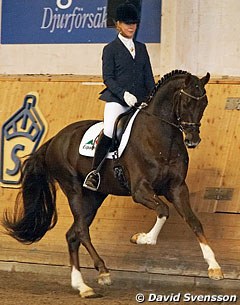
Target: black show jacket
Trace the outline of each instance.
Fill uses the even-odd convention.
[[[151,66],[148,53],[145,44],[135,41],[134,40],[135,48],[135,58],[133,58],[128,50],[118,37],[116,39],[104,47],[103,51],[102,62],[103,78],[106,88],[101,93],[100,99],[109,102],[116,102],[126,106],[123,97],[125,90],[136,96],[138,102],[145,101],[148,96],[155,85]]]

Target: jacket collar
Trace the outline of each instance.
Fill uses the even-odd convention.
[[[137,46],[135,40],[133,40],[133,42],[135,46],[135,58],[133,58],[129,51],[122,41],[120,40],[118,36],[117,36],[115,40],[118,45],[123,49],[124,49],[126,54],[128,54],[132,60],[136,60],[137,54],[138,56]]]

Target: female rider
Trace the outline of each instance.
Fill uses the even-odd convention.
[[[100,99],[106,101],[104,112],[104,128],[103,133],[98,142],[96,149],[91,172],[87,176],[84,182],[83,186],[96,192],[100,183],[100,176],[99,171],[112,143],[112,139],[115,120],[118,116],[132,107],[138,102],[143,102],[148,96],[155,85],[151,66],[148,53],[145,44],[139,42],[134,39],[134,36],[140,21],[136,7],[128,2],[117,7],[116,14],[116,27],[119,33],[115,40],[104,47],[102,58],[102,65],[103,79],[106,87],[101,93]]]

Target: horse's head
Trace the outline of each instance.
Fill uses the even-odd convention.
[[[200,122],[208,102],[206,94],[205,86],[208,82],[210,78],[210,74],[208,72],[203,78],[199,79],[199,78],[188,73],[186,76],[184,85],[179,94],[176,100],[175,109],[178,122],[181,129],[185,135],[185,145],[189,148],[194,148],[200,143],[201,139],[199,135],[200,131]]]

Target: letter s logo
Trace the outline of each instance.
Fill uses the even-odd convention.
[[[61,9],[65,9],[69,8],[72,4],[72,0],[67,0],[67,3],[66,4],[62,4],[62,0],[57,0],[57,3],[56,3],[59,8]]]
[[[8,169],[7,167],[6,172],[6,173],[11,176],[12,176],[16,175],[20,168],[21,163],[19,157],[18,159],[17,153],[19,150],[22,151],[24,151],[25,147],[24,145],[18,144],[17,145],[16,144],[12,150],[11,154],[12,162],[13,160],[15,167],[14,165],[14,169]]]
[[[39,96],[37,92],[30,92],[25,96],[22,107],[6,120],[2,127],[0,138],[0,187],[11,187],[15,188],[20,186],[20,178],[21,174],[20,169],[21,161],[23,161],[26,156],[36,151],[40,145],[47,131],[47,124],[38,106]]]

